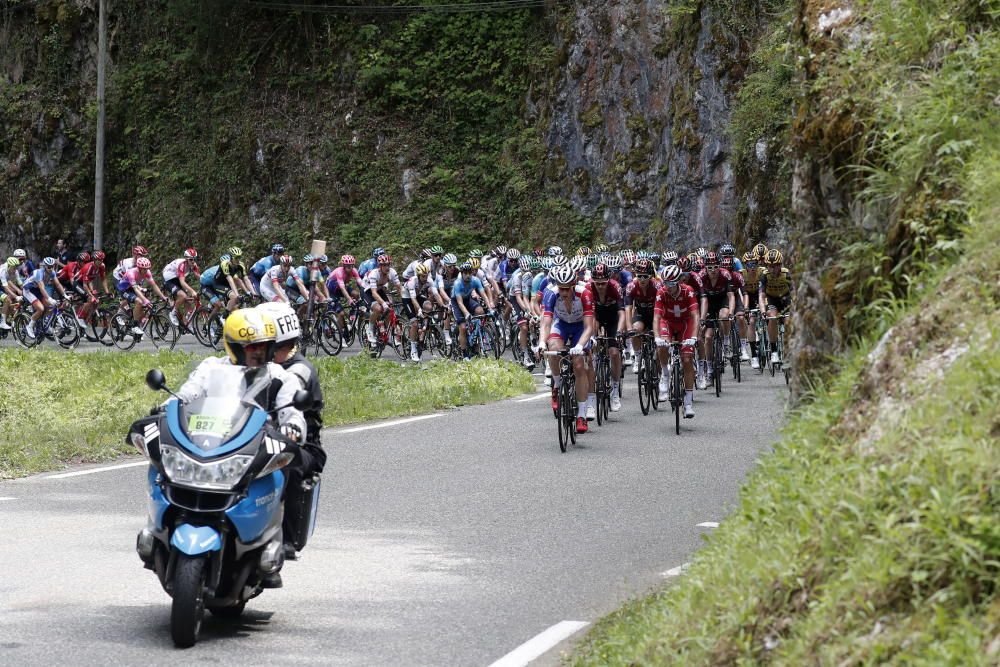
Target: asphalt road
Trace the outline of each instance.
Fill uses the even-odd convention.
[[[742,385],[726,382],[722,398],[698,391],[696,419],[684,421],[682,435],[674,436],[669,412],[642,417],[629,374],[623,411],[612,415],[613,423],[579,436],[578,447],[559,453],[555,424],[545,398],[526,397],[439,413],[435,417],[372,429],[325,433],[330,461],[325,475],[318,528],[302,559],[284,566],[284,589],[267,591],[249,604],[242,622],[221,622],[208,616],[199,645],[179,654],[169,636],[169,599],[134,553],[135,534],[145,523],[144,467],[135,466],[64,478],[47,475],[0,483],[0,665],[154,665],[180,663],[268,665],[489,665],[562,621],[593,622],[628,599],[664,582],[667,572],[689,560],[709,529],[698,524],[723,519],[754,459],[774,441],[787,393],[783,379],[746,371]],[[525,664],[514,655],[505,664]]]

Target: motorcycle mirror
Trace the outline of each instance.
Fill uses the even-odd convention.
[[[147,372],[145,379],[147,386],[154,391],[166,390],[166,382],[165,377],[162,371],[158,369],[152,369]]]
[[[298,410],[303,411],[312,406],[312,401],[309,392],[305,390],[297,390],[293,397],[292,405]]]

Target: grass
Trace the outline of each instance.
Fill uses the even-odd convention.
[[[36,473],[75,463],[104,461],[133,451],[122,442],[129,424],[162,398],[145,388],[144,375],[150,367],[162,368],[171,387],[179,385],[198,361],[195,356],[181,352],[69,354],[43,350],[5,350],[0,353],[0,377],[9,378],[0,389],[0,479]],[[393,416],[416,414],[450,407],[490,401],[530,391],[535,386],[530,376],[511,363],[480,361],[467,364],[429,363],[419,367],[357,358],[347,360],[321,359],[318,365],[325,398],[324,422],[327,426]]]

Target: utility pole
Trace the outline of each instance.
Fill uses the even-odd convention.
[[[104,155],[105,133],[105,69],[107,46],[107,37],[106,0],[99,0],[99,18],[98,73],[97,92],[98,106],[95,176],[94,231],[93,247],[95,250],[103,248],[104,196]]]

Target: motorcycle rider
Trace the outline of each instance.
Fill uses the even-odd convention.
[[[273,318],[276,328],[276,341],[274,351],[274,361],[299,379],[303,388],[309,393],[313,405],[304,410],[306,425],[305,440],[300,449],[300,455],[286,470],[288,478],[285,495],[286,509],[284,531],[283,529],[285,558],[289,560],[297,560],[295,547],[289,540],[293,532],[303,532],[302,527],[290,525],[292,520],[308,521],[308,514],[293,517],[287,509],[297,505],[303,493],[302,481],[322,472],[326,461],[326,455],[321,442],[323,398],[316,367],[299,351],[300,322],[294,310],[286,303],[270,302],[258,305],[255,309]]]

